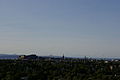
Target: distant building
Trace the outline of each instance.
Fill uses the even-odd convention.
[[[22,55],[17,58],[19,59],[25,59],[27,57],[24,55]]]
[[[23,55],[19,56],[18,60],[19,59],[37,59],[39,57],[34,54],[31,55]]]

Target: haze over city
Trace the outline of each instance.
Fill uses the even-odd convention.
[[[51,55],[60,56],[64,54],[67,56],[78,57],[82,56],[97,57],[120,57],[120,4],[120,0],[0,0],[0,53],[3,54],[24,54],[35,53],[38,55]]]

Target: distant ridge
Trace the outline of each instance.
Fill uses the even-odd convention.
[[[0,54],[0,59],[19,59],[17,58],[21,55],[13,54]],[[89,58],[89,57],[86,59],[91,59],[104,60],[114,60],[112,59],[116,60],[114,59],[120,60],[120,58],[111,58],[107,57],[109,58],[102,58],[96,57],[92,58],[94,57]],[[63,56],[56,56],[50,55],[48,56],[39,56],[37,57],[50,58],[61,58]],[[84,59],[84,57],[69,57],[65,56],[65,58],[75,58]]]
[[[0,59],[17,59],[19,55],[11,54],[0,54]]]

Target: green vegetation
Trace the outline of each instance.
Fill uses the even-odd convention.
[[[85,60],[75,59],[77,60],[71,59],[67,59],[69,60],[0,60],[0,80],[120,80],[120,63],[118,60],[117,62],[113,61],[105,63],[106,62],[102,60],[96,61]]]

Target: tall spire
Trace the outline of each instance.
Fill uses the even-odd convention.
[[[64,59],[64,55],[63,53],[62,59]]]

